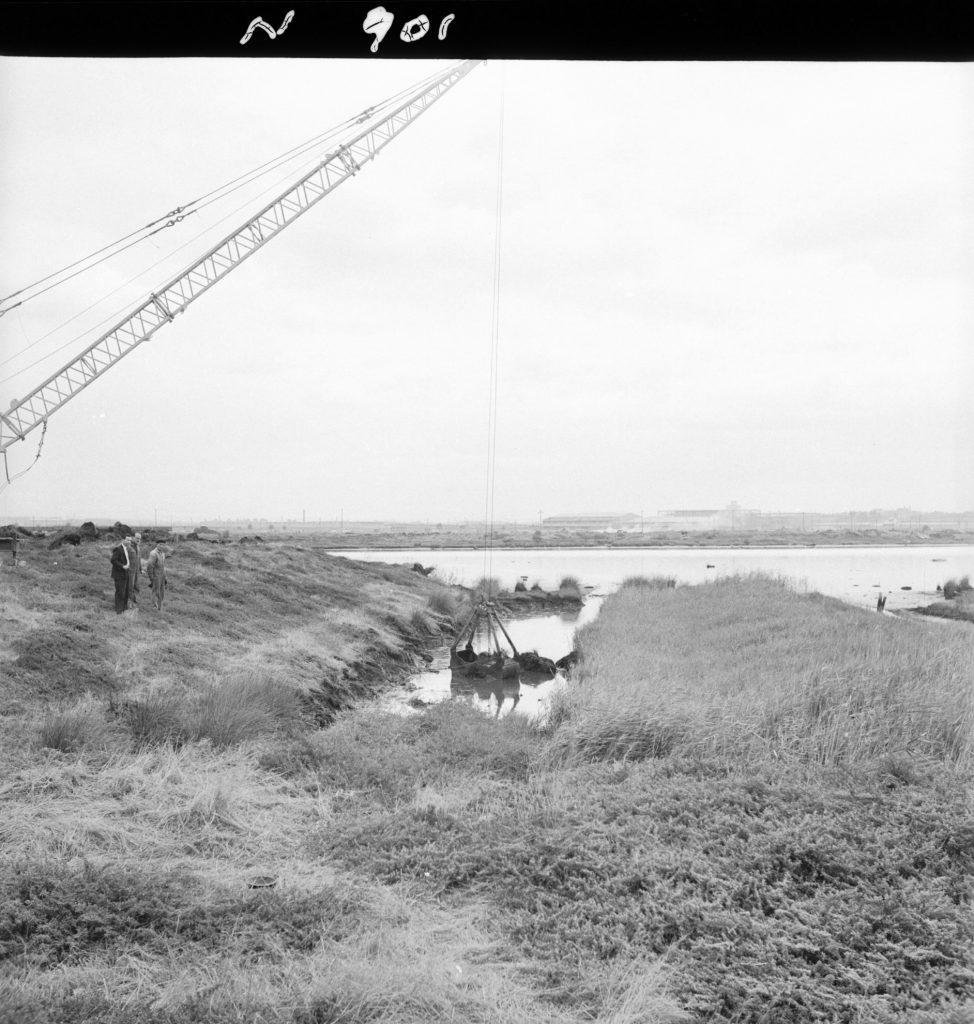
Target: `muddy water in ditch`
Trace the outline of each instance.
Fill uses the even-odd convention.
[[[554,615],[514,621],[511,636],[517,646],[557,660],[571,649],[573,630],[596,616],[603,595],[614,591],[628,575],[664,575],[675,578],[679,584],[708,582],[734,573],[765,572],[782,578],[799,592],[818,591],[864,609],[875,609],[879,593],[887,596],[886,611],[901,610],[938,600],[937,586],[949,579],[974,574],[974,546],[916,546],[902,547],[772,548],[508,549],[493,551],[491,573],[506,587],[523,577],[548,589],[556,588],[562,576],[572,575],[593,588],[579,617],[573,620]],[[470,585],[485,572],[483,551],[417,549],[413,550],[347,550],[332,552],[354,560],[432,564],[443,581]],[[405,707],[410,699],[441,700],[451,695],[445,650],[427,673],[415,678],[416,689],[401,696],[396,706]],[[537,686],[521,685],[517,711],[535,715],[549,692],[560,683],[556,679]],[[502,694],[502,702],[494,695],[469,698],[509,714],[514,696]]]
[[[404,711],[452,698],[466,700],[490,713],[501,717],[514,711],[535,718],[543,715],[546,701],[552,692],[564,683],[564,676],[560,673],[553,679],[534,682],[527,678],[518,686],[474,682],[466,679],[459,685],[451,685],[448,648],[444,647],[437,651],[428,670],[412,677],[405,689],[386,696],[380,704],[385,710]],[[573,612],[504,620],[504,624],[515,646],[521,651],[535,650],[541,655],[557,660],[572,650],[575,630],[595,618],[603,599],[603,595],[590,595],[581,609]]]

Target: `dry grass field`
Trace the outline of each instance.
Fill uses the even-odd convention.
[[[684,589],[631,580],[580,634],[580,671],[541,725],[515,715],[495,720],[458,701],[405,717],[377,713],[364,699],[409,664],[449,615],[453,594],[409,569],[351,563],[297,547],[180,544],[169,564],[173,590],[165,612],[115,617],[105,549],[29,549],[24,567],[0,570],[0,616],[4,640],[0,718],[0,1022],[128,1024],[352,1024],[466,1021],[514,1024],[813,1021],[865,1024],[970,1024],[974,1019],[974,805],[971,798],[974,633],[966,623],[928,623],[875,615],[757,578]]]

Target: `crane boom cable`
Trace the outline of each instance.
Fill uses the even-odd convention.
[[[281,177],[207,226],[191,238],[98,299],[16,353],[0,361],[0,367],[15,359],[118,292],[130,285],[203,237],[206,233],[251,205],[256,199],[276,191],[285,178]],[[101,326],[136,310],[147,299],[143,296],[120,309],[112,312],[88,328],[30,364],[0,380],[0,384],[8,382],[28,370],[44,362],[53,355],[72,345],[79,343],[88,335],[92,334]]]
[[[179,246],[83,309],[15,353],[0,361],[0,366],[6,365],[43,341],[117,292],[133,283],[166,260],[202,237],[205,233],[251,204],[254,200],[275,190],[286,178],[279,177],[269,185],[234,208]],[[136,245],[162,230],[175,225],[177,221],[171,220],[162,226],[117,251],[36,293],[23,301],[0,311],[0,317],[7,311],[17,308],[27,301],[40,295]],[[52,355],[94,331],[99,326],[121,315],[121,310],[109,314],[99,322],[36,361],[0,381],[3,383],[44,361]],[[204,203],[198,208],[180,216],[180,221],[190,214],[194,214],[256,180],[256,176]],[[282,164],[278,164],[262,173],[268,173]]]
[[[75,261],[0,299],[0,306],[12,299],[90,260],[153,227],[178,211],[172,211],[163,217],[151,222],[143,227],[135,230],[108,244],[90,254]],[[16,308],[93,267],[123,252],[150,236],[146,235],[132,241],[127,245],[108,254],[88,267],[83,267],[74,273],[38,291],[17,303],[0,310],[0,316],[11,310]],[[150,235],[157,232],[151,230]]]
[[[326,156],[310,173],[302,177],[186,269],[150,295],[150,299],[32,391],[25,399],[13,402],[7,412],[0,412],[0,451],[5,451],[15,440],[21,440],[40,423],[143,342],[277,234],[359,170],[454,85],[480,63],[479,59],[459,62],[433,78],[428,85],[412,92],[409,98]]]
[[[386,109],[411,90],[406,89],[389,97],[357,117],[348,118],[339,124],[287,150],[195,199],[176,207],[160,217],[81,258],[15,291],[0,299],[0,317],[9,311],[22,305],[139,244],[149,237],[175,225],[186,217],[222,199],[264,175],[331,140],[354,125]],[[48,281],[52,283],[10,306],[3,307],[10,300]],[[412,88],[420,87],[437,76],[432,75]],[[79,267],[74,273],[55,281],[51,280]],[[86,267],[80,265],[95,259]]]
[[[0,367],[18,358],[34,347],[114,294],[133,283],[153,269],[163,263],[169,258],[199,239],[209,230],[244,209],[258,198],[276,190],[278,186],[290,177],[295,172],[293,168],[286,177],[280,177],[233,209],[181,245],[153,263],[125,282],[93,302],[78,313],[69,318],[37,339],[6,358],[0,361]],[[273,161],[267,162],[254,170],[261,170],[261,174],[266,174],[299,156],[303,156],[310,149],[317,147],[324,141],[332,139],[349,128],[352,124],[359,124],[370,119],[380,120],[380,113],[396,103],[404,96],[426,87],[439,76],[432,74],[410,88],[401,90],[372,107],[356,118],[349,118],[336,127],[289,151]],[[0,384],[8,382],[20,374],[42,363],[54,355],[73,344],[81,341],[86,335],[90,335],[100,326],[122,316],[125,309],[132,310],[136,308],[133,304],[129,305],[109,314],[100,321],[28,365],[0,380]],[[236,186],[230,189],[226,185],[205,195],[191,204],[201,203],[204,198],[209,200],[189,213],[196,213],[215,202],[224,198],[260,177],[253,172],[248,172],[227,184]],[[168,226],[172,226],[174,221],[155,230],[144,237],[147,238]],[[315,167],[316,158],[304,166]],[[18,303],[8,308],[12,310],[23,303]],[[133,244],[137,244],[145,238],[136,240]],[[188,213],[178,217],[181,221]],[[189,207],[180,207],[176,210],[186,209]],[[0,309],[0,316],[6,311]],[[143,297],[139,302],[145,302]]]

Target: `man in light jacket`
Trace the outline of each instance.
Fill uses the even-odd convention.
[[[137,596],[139,589],[139,577],[141,570],[139,547],[140,534],[135,534],[126,538],[125,542],[130,560],[129,573],[128,607],[134,609],[137,605]]]
[[[166,575],[165,566],[166,556],[165,551],[156,544],[150,552],[147,562],[146,570],[153,594],[157,610],[161,610],[164,602],[166,585]]]

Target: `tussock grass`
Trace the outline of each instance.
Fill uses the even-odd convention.
[[[629,587],[608,598],[602,616],[579,632],[584,658],[579,678],[560,699],[555,716],[554,754],[569,760],[715,755],[756,763],[769,759],[791,759],[823,765],[860,765],[891,755],[970,766],[974,705],[971,689],[974,647],[966,636],[935,636],[911,623],[875,616],[816,595],[800,596],[768,578],[729,578],[707,586],[670,589]]]
[[[37,731],[39,746],[69,753],[85,750],[96,751],[110,750],[118,746],[118,735],[106,719],[104,707],[89,696],[74,706],[45,712]]]
[[[410,617],[409,624],[413,632],[422,637],[427,637],[438,633],[439,631],[430,617],[426,612],[420,609],[416,609]]]
[[[126,703],[121,713],[126,727],[138,747],[171,743],[178,745],[185,741],[189,733],[186,723],[186,701],[175,692],[169,690],[155,692]]]
[[[449,589],[445,587],[435,590],[429,597],[428,602],[429,608],[438,615],[444,616],[452,620],[457,618],[460,610],[460,603],[455,593]]]
[[[207,738],[217,747],[226,747],[273,732],[292,732],[299,727],[301,720],[301,706],[297,692],[276,678],[256,673],[236,677],[213,686],[204,694],[196,714],[191,720],[195,733],[194,738]]]
[[[500,580],[495,577],[480,577],[472,584],[470,589],[475,598],[478,598],[482,595],[489,599],[495,598],[502,593],[502,588]]]
[[[177,745],[204,739],[219,748],[225,748],[274,733],[292,734],[302,725],[302,705],[300,693],[274,676],[251,670],[206,685],[199,693],[162,689],[124,704],[120,713],[137,746],[171,743]]]

